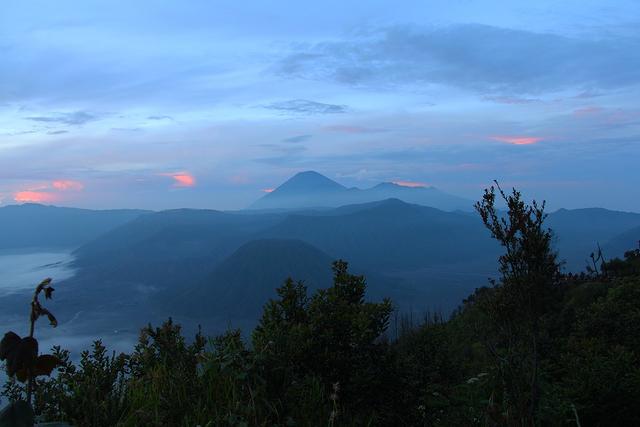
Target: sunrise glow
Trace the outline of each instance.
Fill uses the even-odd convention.
[[[406,181],[400,180],[402,181],[392,181],[393,184],[404,187],[415,188],[423,188],[427,187],[427,184],[422,182]]]
[[[58,190],[63,191],[71,190],[74,191],[78,191],[83,190],[84,186],[81,182],[72,180],[56,180],[52,182],[52,187]]]
[[[180,187],[182,188],[187,187],[191,187],[195,186],[196,182],[195,177],[191,174],[187,172],[177,172],[175,173],[166,173],[161,175],[170,177],[174,179],[173,187]]]
[[[55,202],[57,199],[56,195],[51,193],[39,191],[20,191],[14,194],[14,201],[21,203],[42,203]]]
[[[544,139],[540,137],[516,136],[491,136],[490,138],[494,140],[514,145],[531,145],[539,142]]]

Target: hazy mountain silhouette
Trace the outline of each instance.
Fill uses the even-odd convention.
[[[290,215],[273,227],[260,234],[266,237],[273,237],[297,239],[308,242],[333,256],[349,260],[355,264],[367,268],[390,269],[422,268],[427,266],[471,262],[495,258],[499,248],[490,239],[479,218],[455,212],[446,212],[433,208],[409,204],[396,199],[338,208],[330,215],[314,215],[296,214]]]
[[[90,241],[104,233],[130,221],[147,212],[142,210],[94,210],[48,206],[32,203],[0,207],[0,249],[11,249],[33,247],[48,247],[73,248]]]
[[[371,284],[371,294],[379,297],[390,296],[400,304],[411,302],[435,290],[439,297],[425,302],[440,304],[440,297],[450,295],[462,296],[476,285],[468,276],[451,281],[438,269],[445,264],[455,266],[457,276],[495,255],[497,250],[476,216],[459,213],[450,213],[392,199],[326,210],[291,213],[229,213],[214,211],[183,209],[147,214],[105,234],[75,251],[78,273],[71,281],[77,286],[95,290],[107,283],[111,295],[123,295],[115,287],[154,289],[160,292],[157,297],[173,301],[163,290],[176,289],[181,292],[205,282],[209,290],[207,300],[219,298],[216,276],[224,283],[235,283],[226,272],[235,270],[220,265],[242,265],[243,274],[254,278],[254,285],[272,292],[272,279],[277,277],[280,284],[290,273],[297,279],[312,280],[318,268],[329,273],[331,261],[341,258],[349,261],[356,271],[366,272]],[[298,263],[295,250],[286,251],[278,242],[298,241],[301,254],[308,254],[311,247],[327,256],[306,257],[302,255]],[[445,305],[448,309],[456,305],[457,299],[451,297]],[[239,249],[253,239],[264,243]],[[457,290],[447,291],[448,286],[459,286]],[[413,272],[403,278],[405,270]],[[227,308],[219,313],[230,313]]]
[[[212,210],[178,209],[144,215],[105,234],[98,239],[80,247],[74,253],[76,257],[75,265],[83,272],[87,272],[93,277],[102,277],[109,280],[130,281],[158,286],[180,285],[200,277],[211,270],[215,265],[252,237],[258,231],[275,223],[281,217],[271,214],[255,215],[241,215]]]
[[[286,278],[291,277],[297,280],[303,280],[310,290],[329,285],[332,276],[331,269],[332,257],[309,244],[298,240],[276,239],[252,240],[243,245],[221,263],[199,283],[184,293],[179,301],[186,311],[197,312],[205,316],[213,316],[232,312],[236,317],[253,318],[262,308],[268,299],[276,296],[275,289],[281,285]]]
[[[616,236],[608,241],[602,246],[605,258],[609,260],[629,250],[640,248],[640,226],[628,230]]]
[[[259,239],[247,242],[222,262],[198,284],[165,300],[174,310],[179,307],[178,314],[195,314],[205,317],[225,317],[231,320],[243,319],[251,322],[255,321],[268,299],[276,297],[275,289],[281,285],[287,278],[303,281],[310,294],[316,289],[329,287],[332,282],[332,272],[331,267],[334,257],[303,241],[291,239]],[[386,276],[375,272],[360,270],[354,267],[351,271],[366,275],[369,290],[367,298],[380,300],[392,293],[396,305],[406,307],[419,295],[424,297],[424,290],[416,290],[400,279]],[[170,289],[167,295],[174,294]]]
[[[627,212],[613,211],[601,208],[572,209],[560,209],[550,214],[545,224],[556,232],[555,248],[560,251],[560,257],[565,260],[567,269],[575,271],[584,269],[590,253],[596,250],[598,244],[603,245],[618,236],[640,225],[640,214]],[[631,249],[634,245],[625,249],[621,247],[610,247],[608,257],[622,256],[625,250]]]
[[[185,209],[146,214],[117,228],[82,246],[75,253],[80,277],[91,277],[94,281],[133,283],[162,288],[169,286],[186,288],[203,279],[243,245],[253,240],[291,240],[304,242],[324,253],[332,260],[340,258],[347,260],[357,269],[388,276],[410,278],[409,282],[432,288],[449,286],[449,278],[455,276],[457,285],[469,288],[485,284],[484,280],[490,272],[484,267],[491,265],[501,250],[491,238],[477,216],[461,212],[447,212],[433,208],[406,203],[396,198],[323,210],[273,213],[254,211],[240,213]],[[548,221],[556,233],[556,245],[570,270],[580,270],[598,241],[602,244],[640,224],[640,215],[597,209],[563,210],[550,214]],[[249,250],[238,252],[236,258],[249,255]],[[308,275],[301,274],[297,278],[304,279]]]
[[[472,201],[445,193],[433,187],[410,187],[387,182],[378,184],[370,189],[348,188],[314,171],[305,171],[297,174],[275,189],[251,205],[250,209],[274,210],[321,207],[336,207],[351,204],[356,204],[395,198],[408,202],[437,208],[448,211],[457,210],[471,210],[473,205]]]
[[[26,206],[0,209],[5,216],[2,225],[9,232],[13,223],[25,228],[27,223],[42,231],[38,235],[69,244],[92,238],[75,250],[77,274],[62,286],[83,306],[121,307],[125,299],[145,310],[195,316],[216,315],[223,319],[252,318],[287,276],[306,281],[311,286],[326,286],[332,261],[341,258],[350,262],[354,271],[368,276],[372,297],[389,296],[401,307],[453,309],[475,287],[487,285],[486,279],[494,274],[495,259],[501,251],[476,215],[466,212],[450,212],[393,199],[323,209],[274,212],[252,210],[240,212],[182,209],[158,212],[128,211],[89,211],[38,206]],[[549,214],[548,223],[557,235],[555,245],[570,270],[581,271],[599,241],[610,259],[635,246],[640,214],[594,209],[562,210]],[[316,174],[306,174],[319,191],[333,191],[341,186]],[[6,212],[17,212],[21,210],[39,212],[39,216],[7,216]],[[48,224],[61,224],[56,230],[46,230]],[[86,224],[92,225],[84,234],[78,232]],[[199,308],[189,310],[189,299]],[[65,232],[74,237],[64,241]]]

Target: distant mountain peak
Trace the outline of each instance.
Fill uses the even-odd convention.
[[[302,171],[295,174],[291,179],[308,177],[324,179],[330,180],[329,178],[322,174],[316,171],[310,170],[306,170],[308,171]]]
[[[470,210],[474,202],[442,192],[434,187],[411,181],[383,182],[369,189],[348,188],[315,171],[305,171],[296,174],[274,190],[251,205],[250,209],[284,209],[334,207],[371,202],[395,198],[411,204],[416,204],[438,208],[444,210]]]
[[[315,192],[322,191],[337,191],[346,190],[346,187],[315,171],[304,171],[298,173],[278,187],[271,193],[267,196],[272,196],[279,192],[292,192],[311,191]]]

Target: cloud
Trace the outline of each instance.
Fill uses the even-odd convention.
[[[428,186],[426,183],[420,182],[401,180],[397,181],[392,181],[393,184],[404,187],[415,188],[424,188]]]
[[[517,94],[534,94],[578,88],[588,91],[592,88],[613,89],[640,84],[640,32],[635,31],[617,36],[613,30],[600,38],[576,37],[475,24],[465,24],[442,27],[423,28],[407,26],[381,28],[351,39],[312,44],[291,54],[280,61],[279,70],[283,75],[320,80],[328,80],[355,86],[382,86],[443,84],[488,94],[512,95]]]
[[[194,187],[196,184],[196,180],[194,176],[188,172],[177,172],[173,173],[164,173],[160,175],[167,176],[173,178],[174,182],[173,187],[179,188]]]
[[[25,117],[25,119],[38,122],[53,123],[58,123],[68,125],[72,125],[77,126],[85,124],[89,122],[98,120],[100,118],[93,114],[83,111],[78,111],[70,113],[56,113],[50,116],[39,116]]]
[[[68,197],[63,196],[63,192],[76,192],[84,190],[84,184],[79,181],[73,180],[52,180],[54,181],[37,184],[23,190],[16,191],[13,195],[14,201],[22,203],[47,203],[58,202]]]
[[[68,131],[66,130],[57,130],[53,131],[48,131],[47,134],[50,135],[59,135],[68,133]]]
[[[144,129],[138,127],[128,128],[115,127],[110,129],[113,131],[118,132],[140,132]]]
[[[573,114],[579,117],[589,116],[600,113],[604,110],[603,109],[599,107],[593,106],[588,106],[590,107],[585,107],[574,110]]]
[[[19,191],[14,194],[14,201],[22,203],[45,203],[54,202],[58,200],[58,198],[55,194],[47,192],[41,191],[34,191],[28,190],[26,191]]]
[[[276,190],[274,189],[276,188],[267,188],[260,190],[265,193],[270,193]]]
[[[147,117],[147,120],[161,121],[162,120],[174,120],[173,117],[166,115],[153,115]]]
[[[541,137],[519,136],[491,136],[490,139],[515,145],[529,145],[536,144],[544,139]]]
[[[312,135],[299,135],[283,139],[282,142],[289,143],[300,143],[308,140],[312,138]]]
[[[365,127],[361,126],[347,125],[333,125],[331,126],[327,126],[323,128],[329,131],[336,132],[353,134],[372,133],[377,133],[389,131],[386,129]]]
[[[264,105],[263,108],[279,111],[284,113],[301,114],[305,114],[309,115],[316,114],[334,114],[345,113],[347,110],[347,106],[343,105],[321,103],[319,102],[301,99],[293,99],[295,100],[290,100],[272,103],[267,105]]]
[[[528,104],[541,103],[542,101],[541,99],[533,98],[528,98],[509,96],[484,96],[483,100],[502,104],[517,105],[523,105]]]
[[[19,136],[23,135],[34,134],[38,132],[34,130],[29,130],[27,131],[21,131],[15,132],[1,133],[0,135],[3,136]]]
[[[69,191],[67,190],[76,191],[80,191],[84,189],[84,185],[81,182],[72,180],[56,180],[52,182],[52,187],[58,190],[63,191]]]

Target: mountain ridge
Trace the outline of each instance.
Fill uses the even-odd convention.
[[[472,201],[442,191],[432,186],[407,186],[392,182],[382,182],[364,190],[356,187],[347,187],[315,171],[304,171],[296,174],[275,189],[253,203],[246,209],[253,210],[275,210],[309,208],[333,208],[346,205],[371,202],[394,198],[410,203],[433,207],[448,211],[459,210],[471,211],[473,207]]]
[[[19,204],[0,207],[0,249],[9,249],[35,247],[45,247],[74,248],[132,220],[152,211],[133,209],[93,210],[80,208],[62,207],[32,203]]]

